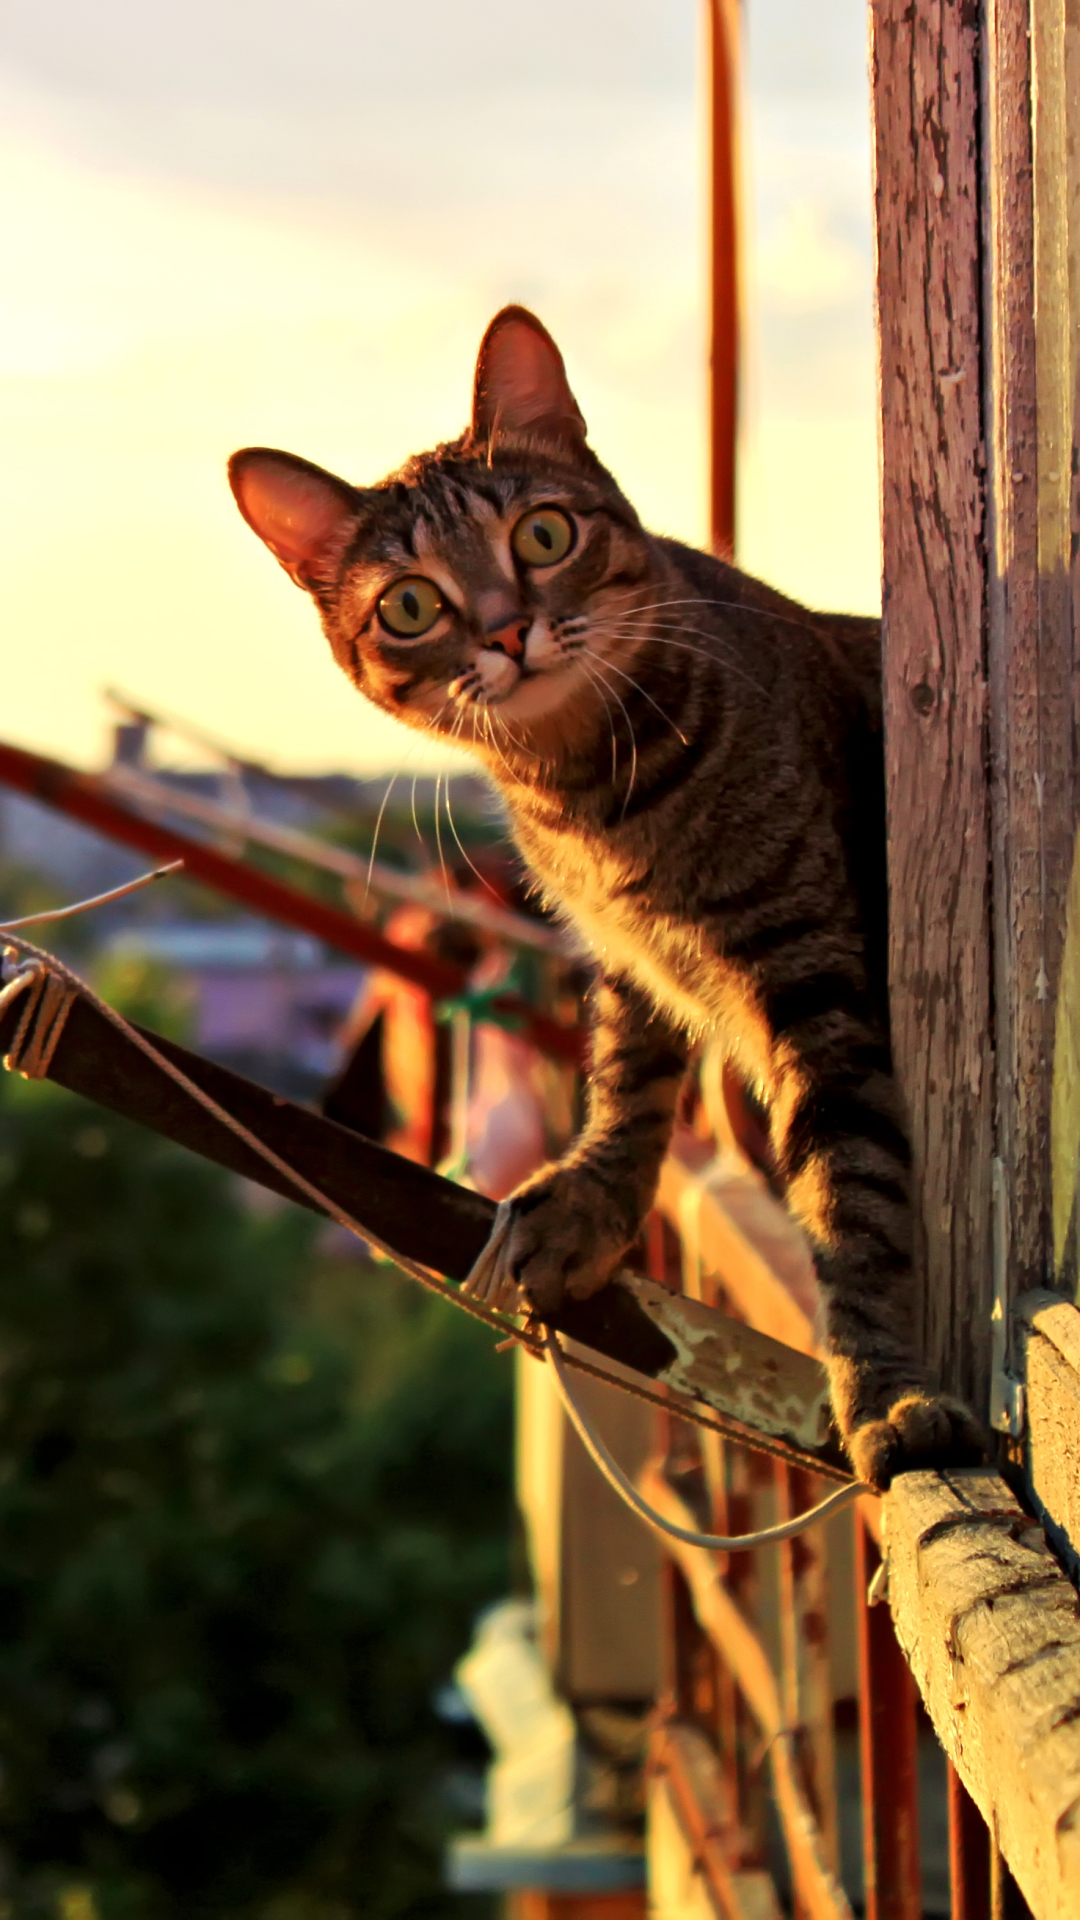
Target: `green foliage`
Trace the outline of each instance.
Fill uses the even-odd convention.
[[[0,1095],[0,1831],[8,1868],[0,1912],[28,1920],[179,1920],[179,1915],[256,1916],[261,1920],[393,1920],[469,1910],[441,1890],[439,1851],[449,1815],[438,1792],[453,1753],[429,1701],[465,1644],[476,1608],[505,1589],[510,1446],[509,1371],[483,1330],[386,1271],[317,1260],[318,1224],[289,1207],[255,1213],[223,1173],[55,1089],[5,1079]]]

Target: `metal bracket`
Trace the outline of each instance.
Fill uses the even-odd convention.
[[[1017,1440],[1023,1435],[1026,1417],[1026,1400],[1024,1383],[1009,1367],[1012,1345],[1006,1290],[1008,1229],[1004,1167],[1000,1158],[995,1157],[992,1163],[992,1232],[993,1300],[991,1315],[991,1377],[989,1418],[991,1427]]]

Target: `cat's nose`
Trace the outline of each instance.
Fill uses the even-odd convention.
[[[518,616],[511,620],[486,628],[484,644],[490,649],[502,652],[515,662],[523,659],[530,623]]]

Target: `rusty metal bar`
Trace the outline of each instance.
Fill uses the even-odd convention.
[[[572,948],[568,937],[557,928],[435,879],[401,871],[306,832],[171,786],[158,777],[123,764],[97,777],[109,795],[157,818],[170,815],[208,827],[237,844],[251,843],[334,874],[342,881],[348,898],[354,888],[361,900],[369,894],[426,907],[441,919],[471,925],[503,941],[557,956],[566,956]]]
[[[878,1546],[857,1513],[855,1569],[860,1665],[860,1727],[866,1920],[922,1920],[921,1875],[917,1790],[917,1687],[894,1634],[888,1606],[867,1604],[868,1585],[882,1562]]]
[[[780,1547],[781,1591],[785,1606],[790,1603],[792,1624],[793,1712],[790,1723],[798,1728],[798,1749],[808,1792],[833,1870],[839,1872],[840,1861],[832,1693],[829,1667],[827,1625],[829,1598],[826,1528],[815,1526]],[[778,1520],[811,1508],[824,1492],[814,1477],[779,1461],[776,1466]]]
[[[737,169],[737,101],[739,25],[739,0],[707,0],[710,139],[710,528],[713,551],[728,559],[734,552],[736,524],[736,456],[739,349],[739,307]]]
[[[462,994],[468,981],[463,970],[431,954],[395,944],[370,925],[240,860],[147,818],[128,805],[97,776],[81,773],[58,761],[0,742],[0,782],[110,838],[157,859],[183,858],[186,874],[259,913],[310,934],[362,962],[387,969],[442,1000]],[[521,1031],[538,1050],[553,1058],[576,1063],[582,1058],[583,1034],[531,1008],[516,995],[507,994],[494,1003],[495,1011],[520,1021]]]
[[[682,1573],[697,1621],[735,1677],[764,1739],[770,1769],[774,1800],[790,1862],[795,1894],[808,1920],[851,1920],[851,1907],[829,1861],[823,1837],[803,1787],[793,1733],[787,1724],[780,1689],[758,1632],[738,1609],[717,1569],[716,1556],[661,1535],[663,1545]],[[656,1465],[645,1468],[637,1484],[652,1506],[668,1520],[684,1528],[696,1524],[694,1515],[662,1472]]]
[[[672,1720],[662,1722],[652,1736],[648,1763],[650,1776],[662,1781],[712,1908],[725,1920],[764,1920],[764,1916],[779,1915],[779,1902],[769,1874],[761,1868],[747,1867],[742,1858],[745,1838],[717,1756],[697,1727]]]
[[[989,1831],[979,1810],[950,1760],[948,1767],[949,1861],[951,1899],[951,1920],[987,1920],[991,1910],[991,1847]]]

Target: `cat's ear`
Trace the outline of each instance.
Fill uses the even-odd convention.
[[[297,585],[310,589],[333,578],[350,530],[357,517],[361,498],[354,489],[324,470],[296,456],[271,449],[249,447],[233,455],[228,464],[229,481],[242,516],[271,551]]]
[[[586,424],[569,386],[562,357],[553,339],[532,313],[519,306],[508,306],[498,313],[488,327],[480,347],[476,369],[471,439],[474,444],[493,446],[501,432],[533,432],[580,446],[585,440]]]

